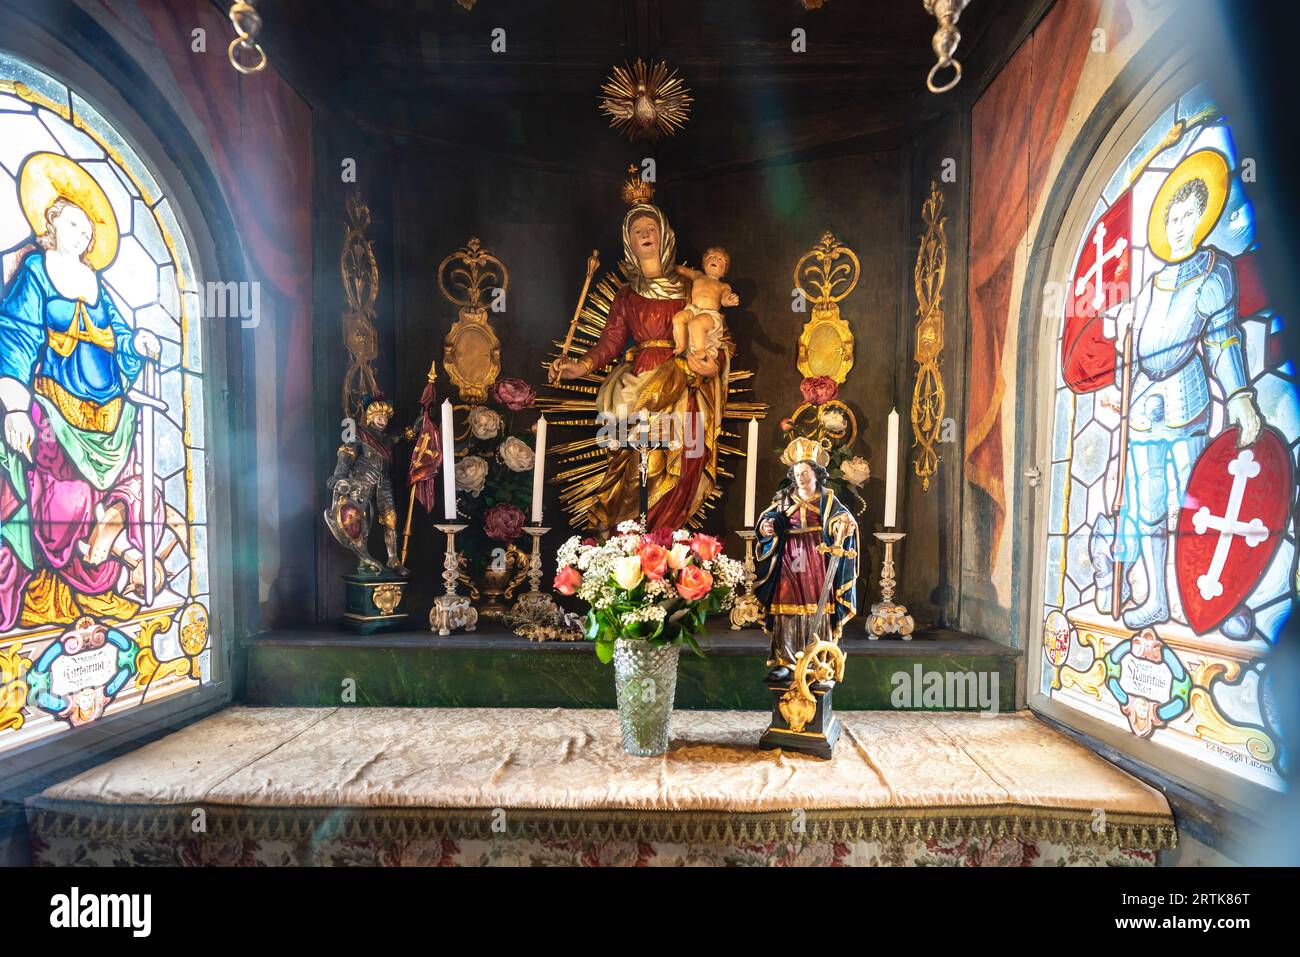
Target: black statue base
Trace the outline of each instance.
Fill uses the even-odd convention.
[[[812,688],[816,706],[812,717],[797,731],[793,729],[782,709],[782,702],[790,692],[790,684],[768,685],[773,701],[772,720],[759,742],[759,748],[765,750],[780,749],[804,753],[827,759],[832,758],[834,746],[840,735],[841,724],[833,712],[832,697],[835,682],[827,682]]]
[[[411,617],[402,609],[408,578],[386,572],[378,576],[370,577],[347,575],[342,576],[345,584],[345,613],[341,621],[345,627],[362,634],[369,634],[407,626]]]

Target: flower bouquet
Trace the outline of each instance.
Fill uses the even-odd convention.
[[[589,604],[584,635],[593,642],[600,662],[615,662],[615,682],[625,751],[640,755],[662,754],[667,750],[668,729],[675,693],[677,660],[681,645],[689,645],[697,655],[703,656],[696,640],[708,615],[730,608],[744,572],[742,564],[724,555],[718,538],[683,530],[646,532],[638,522],[622,522],[614,536],[602,543],[574,536],[559,548],[554,588],[563,595],[576,595]]]

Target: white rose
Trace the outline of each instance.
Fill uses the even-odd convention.
[[[480,440],[486,440],[494,438],[500,433],[502,425],[502,418],[496,411],[484,406],[476,406],[468,413],[468,423],[473,436]]]
[[[679,541],[669,549],[667,556],[667,563],[671,569],[679,571],[688,564],[691,554],[691,550],[689,546]]]
[[[479,456],[466,456],[455,464],[455,483],[458,490],[468,492],[477,497],[482,490],[488,471],[488,463]]]
[[[841,463],[840,470],[845,479],[853,485],[859,487],[870,478],[870,466],[868,461],[860,456],[854,456]]]
[[[533,449],[515,436],[510,436],[503,441],[498,450],[498,454],[510,470],[517,472],[529,471],[533,469],[535,456]]]
[[[613,575],[618,585],[629,592],[638,585],[644,576],[639,556],[632,555],[624,558],[617,559],[614,563]]]
[[[822,427],[829,431],[836,433],[845,431],[848,426],[847,418],[839,411],[832,409],[823,409],[820,413],[820,420]]]

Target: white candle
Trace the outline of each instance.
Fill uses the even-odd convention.
[[[752,528],[755,524],[756,481],[756,476],[758,449],[758,427],[756,418],[751,418],[748,430],[744,517],[745,528]]]
[[[444,495],[444,508],[445,520],[449,523],[454,523],[457,516],[454,466],[455,462],[454,443],[453,407],[449,399],[445,399],[441,407],[442,455]]]
[[[884,519],[884,527],[891,528],[896,525],[899,418],[898,412],[895,408],[888,417],[888,441],[885,510]]]
[[[534,526],[540,526],[542,521],[543,495],[547,425],[546,417],[540,416],[537,423],[535,442],[532,496],[531,521]]]

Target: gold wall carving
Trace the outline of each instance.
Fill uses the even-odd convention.
[[[486,400],[488,390],[496,381],[500,371],[500,343],[489,321],[489,306],[484,304],[484,293],[505,296],[509,280],[505,264],[482,246],[478,238],[471,238],[466,246],[443,259],[437,270],[438,288],[448,301],[459,307],[457,319],[444,340],[444,367],[464,403],[477,404]]]
[[[346,202],[348,220],[340,260],[340,273],[348,305],[343,318],[344,344],[348,354],[348,367],[344,377],[342,395],[344,416],[360,417],[362,397],[378,391],[372,363],[377,356],[377,331],[375,325],[375,306],[378,290],[378,270],[372,242],[366,235],[371,222],[371,211],[358,194],[352,194]]]
[[[854,337],[848,323],[840,315],[839,303],[853,291],[860,275],[860,265],[857,255],[847,246],[841,243],[829,231],[824,233],[820,243],[799,259],[794,270],[794,285],[811,307],[812,312],[800,335],[797,365],[804,378],[828,376],[838,384],[843,384],[854,363]]]
[[[928,491],[941,459],[936,447],[940,440],[945,410],[946,395],[940,367],[941,355],[944,344],[942,287],[946,273],[947,251],[945,230],[946,218],[942,213],[944,198],[936,183],[931,181],[929,194],[922,207],[922,218],[926,225],[914,269],[914,286],[917,299],[916,341],[914,354],[917,370],[911,409],[911,421],[914,438],[913,447],[920,447],[913,459],[913,471],[921,479],[923,491]]]

